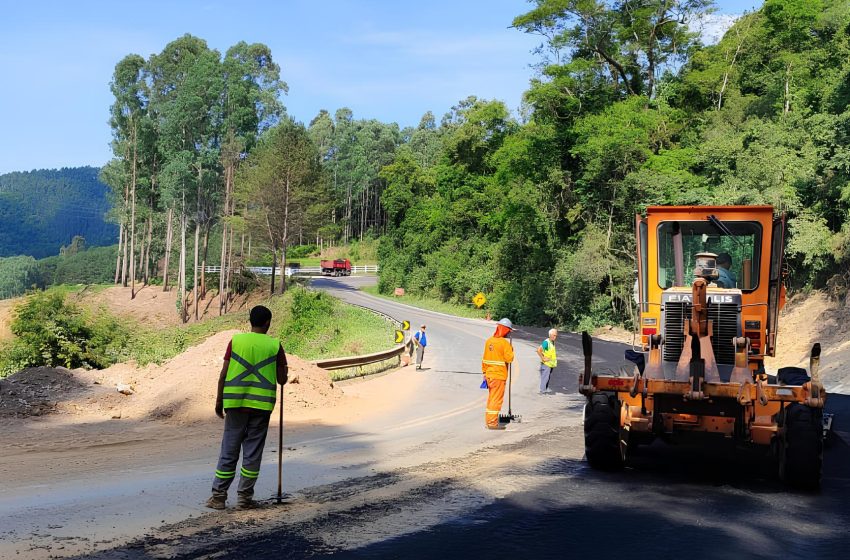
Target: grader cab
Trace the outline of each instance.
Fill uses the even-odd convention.
[[[635,295],[639,310],[640,349],[629,354],[636,367],[615,373],[591,372],[592,339],[584,332],[585,368],[580,380],[580,390],[587,398],[584,421],[586,456],[592,467],[606,469],[622,468],[635,448],[658,437],[674,439],[706,437],[730,440],[739,446],[760,448],[774,461],[780,478],[795,486],[817,487],[821,480],[823,441],[822,417],[826,395],[818,377],[820,345],[813,345],[809,368],[781,368],[777,377],[765,374],[764,357],[775,355],[779,312],[785,297],[782,275],[785,229],[785,217],[775,217],[771,206],[706,206],[702,207],[648,207],[645,217],[636,217],[638,278]]]

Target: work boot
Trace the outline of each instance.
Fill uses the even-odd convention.
[[[221,510],[225,509],[226,505],[226,497],[222,496],[213,495],[206,501],[205,506],[212,509]]]
[[[502,424],[499,424],[494,426],[486,425],[487,429],[492,430],[505,430],[506,428],[506,426]]]
[[[244,497],[240,497],[237,502],[236,508],[239,510],[244,510],[255,509],[259,507],[259,503],[255,500],[251,498]]]

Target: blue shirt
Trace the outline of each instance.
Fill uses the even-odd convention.
[[[725,288],[736,288],[737,280],[735,274],[730,270],[718,266],[717,271],[718,269],[719,276],[716,283],[717,283],[718,287]]]
[[[426,335],[424,331],[417,331],[414,335],[414,337],[419,343],[423,348],[427,346],[427,339]]]

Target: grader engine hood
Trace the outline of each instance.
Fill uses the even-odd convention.
[[[715,357],[719,366],[733,366],[735,361],[735,349],[731,339],[742,336],[741,317],[742,291],[735,289],[719,289],[710,287],[707,292],[708,314],[712,324],[711,339]],[[661,327],[665,342],[663,350],[663,361],[668,362],[677,362],[681,355],[685,339],[685,327],[691,315],[692,293],[689,288],[671,288],[662,292],[662,316]]]

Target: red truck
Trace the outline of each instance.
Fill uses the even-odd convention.
[[[323,275],[334,276],[351,276],[351,262],[347,259],[337,259],[335,260],[322,260],[320,264],[322,273]]]

